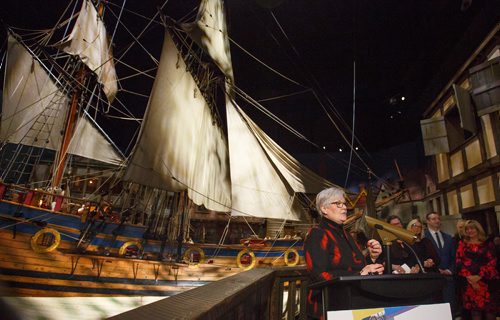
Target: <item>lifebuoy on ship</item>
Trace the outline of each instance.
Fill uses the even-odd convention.
[[[248,270],[253,269],[256,263],[256,258],[254,252],[248,249],[244,249],[240,251],[239,252],[236,258],[238,267],[243,269],[244,270]]]
[[[56,230],[51,228],[43,228],[37,232],[32,236],[30,241],[31,247],[35,252],[40,253],[45,253],[50,252],[54,250],[59,246],[61,239],[60,233]],[[41,236],[42,238],[41,243],[38,242]],[[46,233],[50,235],[50,237],[46,237]],[[52,240],[52,242],[49,246],[49,244]]]
[[[191,265],[199,265],[199,264],[204,262],[205,257],[205,253],[204,252],[201,248],[194,246],[187,248],[184,253],[183,258],[184,261]]]
[[[286,250],[284,254],[284,256],[285,264],[288,266],[293,266],[297,265],[300,259],[300,258],[299,254],[297,250],[293,248],[289,248],[291,249]]]
[[[125,242],[120,248],[119,251],[119,255],[122,256],[127,254],[128,255],[137,255],[137,252],[128,252],[131,251],[137,251],[142,249],[142,245],[139,242],[135,241],[127,241],[129,242]],[[136,249],[134,250],[128,249],[131,247],[136,247]]]

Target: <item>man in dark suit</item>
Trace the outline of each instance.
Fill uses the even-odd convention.
[[[443,291],[443,297],[445,301],[450,303],[453,314],[456,314],[458,309],[457,307],[455,291],[455,285],[453,276],[455,272],[455,245],[452,236],[441,231],[441,223],[440,214],[436,212],[431,212],[426,215],[427,228],[424,233],[425,237],[431,240],[436,249],[440,258],[440,263],[438,267],[441,274],[446,276],[446,285]]]
[[[425,237],[431,239],[439,255],[440,259],[439,270],[441,274],[446,275],[450,275],[454,274],[455,270],[455,250],[454,241],[451,235],[445,233],[440,230],[441,226],[440,214],[436,212],[431,212],[426,215],[427,227],[428,227],[425,231]]]

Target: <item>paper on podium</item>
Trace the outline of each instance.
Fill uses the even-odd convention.
[[[351,310],[327,311],[327,320],[416,320],[429,319],[452,320],[451,310],[448,302],[440,304],[419,305],[411,306],[406,306],[377,308]]]

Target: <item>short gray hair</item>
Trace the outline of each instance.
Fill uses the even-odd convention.
[[[345,197],[345,192],[342,188],[338,187],[330,187],[332,188],[325,189],[318,193],[316,197],[316,208],[319,214],[322,215],[321,207],[323,207],[333,198],[340,198],[344,199]]]

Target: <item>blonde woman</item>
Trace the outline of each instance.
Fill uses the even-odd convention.
[[[494,248],[491,242],[487,241],[485,233],[480,223],[474,220],[467,220],[464,227],[464,240],[459,243],[456,255],[456,261],[458,276],[463,279],[464,287],[462,294],[464,308],[471,311],[472,319],[476,320],[483,319],[483,313],[486,319],[495,319],[495,314],[498,310],[498,302],[496,297],[492,297],[492,293],[489,287],[491,280],[499,278],[496,268],[496,258]]]
[[[417,240],[412,246],[412,247],[422,263],[424,267],[426,272],[439,272],[437,267],[440,261],[439,256],[434,247],[430,239],[423,237],[423,226],[422,222],[418,219],[414,219],[409,222],[407,226],[407,230],[408,230],[417,236]]]

